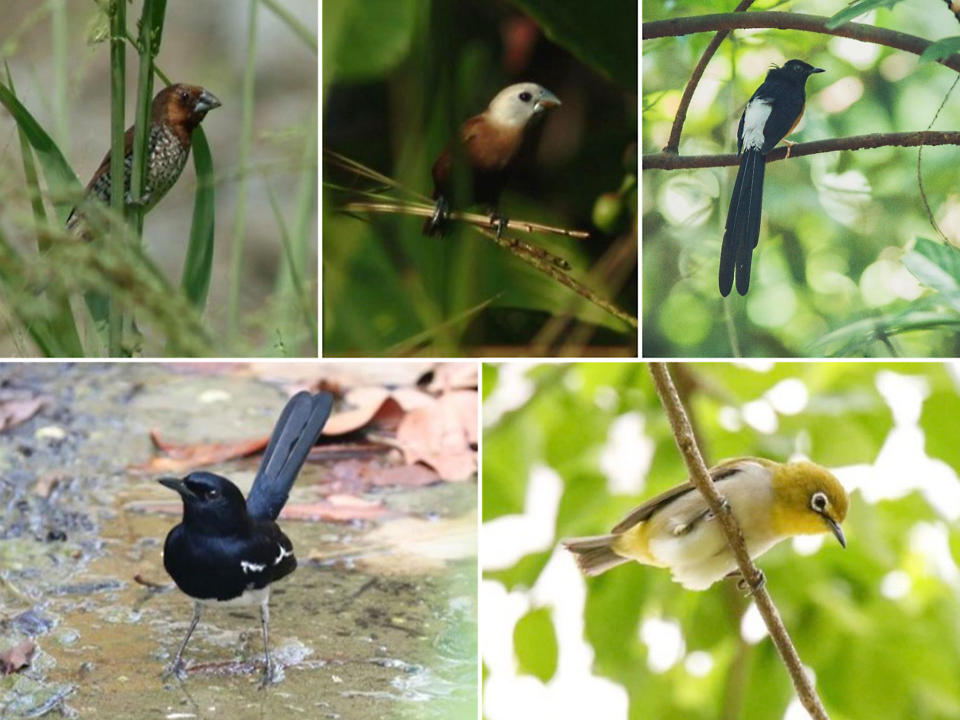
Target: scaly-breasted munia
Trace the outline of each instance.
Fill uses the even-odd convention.
[[[432,167],[434,186],[433,198],[437,201],[435,214],[424,224],[424,234],[431,235],[440,230],[449,209],[456,162],[463,158],[469,163],[472,176],[474,201],[491,210],[491,223],[496,225],[499,236],[507,220],[496,212],[499,196],[508,176],[511,165],[517,156],[532,122],[550,108],[560,106],[560,100],[548,90],[534,83],[518,83],[505,88],[496,95],[484,112],[465,121],[460,130],[461,152],[452,152],[449,147],[443,150]]]
[[[141,197],[145,212],[153,207],[175,183],[185,166],[191,146],[191,133],[205,117],[207,112],[222,105],[215,96],[201,87],[184,84],[175,84],[162,89],[154,98],[151,107],[149,133],[147,144],[145,181]],[[110,204],[111,186],[111,154],[109,150],[86,188],[86,199],[95,198],[105,204]],[[126,205],[132,203],[130,189],[133,155],[134,127],[130,126],[125,133],[124,185]],[[67,229],[86,239],[92,238],[81,208],[75,207],[67,218]]]

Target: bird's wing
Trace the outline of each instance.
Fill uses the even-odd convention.
[[[687,481],[656,496],[635,508],[617,525],[611,531],[612,535],[622,533],[639,523],[647,520],[658,510],[667,504],[688,493],[697,490],[692,482]],[[723,462],[710,469],[711,478],[716,483],[728,478],[735,474],[742,469],[744,463],[753,461],[743,458],[738,458]]]
[[[105,177],[109,177],[111,162],[111,151],[108,150],[99,166],[92,176],[85,189],[87,194],[96,193],[102,202],[109,203],[109,193],[105,197],[101,197],[101,187],[102,181]],[[134,139],[134,125],[126,130],[124,137],[124,146],[125,158],[131,151]],[[78,207],[73,207],[70,212],[67,219],[67,226],[71,227],[75,219],[79,218]],[[109,189],[109,185],[103,184],[103,190]]]
[[[256,519],[275,519],[286,502],[291,487],[311,448],[318,438],[323,427],[332,410],[333,398],[329,393],[312,394],[301,391],[290,399],[278,419],[264,454],[247,501],[247,508],[250,516]]]

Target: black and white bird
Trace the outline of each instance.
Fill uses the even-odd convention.
[[[719,287],[721,295],[725,297],[730,293],[735,277],[738,294],[745,295],[749,288],[752,254],[759,240],[766,155],[797,126],[802,116],[805,106],[805,83],[810,75],[825,71],[798,59],[791,59],[782,66],[771,69],[762,83],[747,102],[738,126],[738,148],[740,163],[732,194],[722,243],[719,270]]]
[[[183,671],[183,653],[205,605],[224,606],[259,605],[264,646],[263,686],[272,682],[273,674],[269,652],[269,601],[271,584],[291,574],[297,566],[292,543],[275,521],[287,500],[290,489],[331,412],[333,399],[330,394],[300,392],[290,399],[278,418],[247,499],[230,480],[210,472],[194,472],[183,478],[161,478],[159,482],[179,493],[183,502],[183,520],[167,534],[163,552],[163,565],[180,590],[195,600],[193,619],[169,669],[180,677]]]

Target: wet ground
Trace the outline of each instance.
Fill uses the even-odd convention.
[[[47,395],[47,406],[29,421],[0,433],[0,652],[29,636],[38,646],[29,668],[0,679],[0,717],[72,716],[82,718],[470,718],[476,713],[476,483],[444,483],[409,489],[385,488],[364,498],[383,500],[391,512],[381,521],[340,523],[280,521],[295,545],[300,565],[295,573],[276,585],[271,599],[271,651],[282,678],[265,690],[258,690],[263,654],[257,610],[207,609],[184,655],[190,670],[184,681],[161,676],[191,620],[192,602],[172,586],[160,560],[163,537],[179,518],[170,514],[171,493],[150,478],[127,470],[154,454],[147,432],[154,428],[172,442],[214,442],[266,435],[285,396],[280,388],[250,376],[201,374],[193,369],[149,364],[99,365],[0,365],[0,387]],[[309,462],[295,485],[289,504],[313,502],[331,461]],[[256,469],[256,457],[212,467],[247,488]]]

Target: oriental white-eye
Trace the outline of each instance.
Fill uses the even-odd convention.
[[[563,544],[575,554],[579,566],[587,575],[596,575],[630,560],[656,567],[669,568],[675,581],[691,590],[703,590],[739,568],[721,528],[702,495],[691,482],[687,482],[654,497],[636,508],[607,535],[568,539]],[[712,468],[710,474],[741,527],[750,557],[756,558],[784,539],[797,535],[831,532],[845,548],[846,540],[840,525],[848,512],[848,496],[833,474],[821,466],[805,461],[781,463],[759,458],[746,457],[726,461]]]

